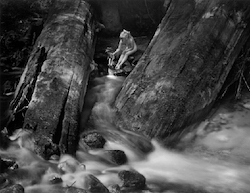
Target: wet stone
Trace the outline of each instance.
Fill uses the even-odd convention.
[[[108,160],[112,163],[116,165],[122,165],[126,163],[127,162],[127,158],[125,153],[123,151],[119,150],[106,150],[104,154],[105,158],[106,156]]]
[[[120,189],[119,185],[115,184],[116,185],[109,186],[108,189],[110,193],[121,193],[121,187]]]
[[[50,180],[49,178],[49,182],[52,184],[56,184],[61,183],[63,182],[61,178],[58,176],[53,176]]]
[[[146,184],[146,178],[141,174],[135,171],[131,171],[123,170],[118,173],[118,175],[122,182],[122,187],[129,189],[136,190],[145,188]]]
[[[104,137],[97,133],[90,133],[86,135],[85,134],[82,138],[82,141],[88,146],[91,148],[103,148],[106,142],[106,139],[105,141]]]
[[[24,189],[20,184],[16,184],[11,186],[0,190],[0,193],[24,193]]]
[[[94,176],[90,174],[86,176],[85,175],[85,180],[86,186],[87,188],[85,189],[91,193],[109,193],[109,190]]]

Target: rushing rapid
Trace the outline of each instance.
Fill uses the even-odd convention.
[[[111,76],[106,78],[105,82],[100,88],[103,90],[98,90],[98,100],[93,108],[93,115],[95,122],[96,131],[102,133],[108,139],[103,149],[89,150],[83,150],[80,143],[75,157],[68,155],[61,155],[60,160],[45,160],[41,158],[34,153],[34,147],[32,137],[32,133],[22,130],[11,137],[12,145],[6,150],[0,150],[1,157],[14,158],[17,162],[19,168],[5,175],[5,177],[24,186],[26,193],[30,193],[61,192],[59,187],[75,187],[84,189],[88,189],[88,181],[87,176],[90,174],[94,175],[104,186],[109,187],[116,184],[121,185],[121,180],[118,176],[118,172],[124,170],[134,170],[143,175],[146,179],[147,188],[148,192],[178,192],[194,192],[190,190],[203,190],[201,192],[246,193],[250,192],[250,158],[249,154],[250,144],[250,123],[246,116],[250,113],[249,109],[242,106],[250,101],[245,100],[238,105],[235,111],[227,111],[225,106],[221,107],[210,119],[203,122],[194,130],[186,134],[180,142],[187,146],[181,151],[165,149],[159,142],[153,140],[149,140],[134,133],[117,129],[112,124],[112,119],[115,111],[109,105],[121,87],[123,79],[117,77]],[[128,158],[126,164],[120,165],[113,165],[108,162],[104,152],[107,150],[123,150]],[[152,146],[150,153],[140,152],[140,148],[134,148],[136,144],[136,139],[143,141],[145,146]],[[60,183],[51,184],[51,179],[61,179]],[[189,188],[190,191],[184,191]],[[182,189],[177,187],[185,187]]]

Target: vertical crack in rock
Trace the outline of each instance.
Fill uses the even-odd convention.
[[[70,89],[68,87],[68,91],[66,96],[63,102],[63,104],[59,118],[59,121],[57,126],[56,131],[53,137],[53,143],[57,144],[58,146],[61,139],[62,132],[63,126],[63,122],[65,114],[65,108],[68,97],[68,94]]]
[[[28,99],[30,101],[32,95],[34,90],[37,79],[41,71],[41,69],[43,65],[43,64],[47,57],[47,53],[45,51],[45,47],[41,47],[43,48],[39,48],[39,52],[40,52],[39,56],[37,60],[37,66],[34,77],[33,82],[31,84],[31,91],[32,93]]]
[[[39,75],[41,71],[41,69],[43,65],[43,64],[47,57],[47,52],[46,54],[45,49],[46,48],[42,47],[40,48],[39,48],[37,52],[39,52],[39,56],[37,60],[37,65],[34,76],[32,81],[28,86],[28,91],[25,97],[26,97],[27,105],[26,103],[27,107],[32,97],[32,95],[34,91],[35,86]]]
[[[63,127],[63,122],[65,118],[65,110],[68,99],[69,94],[74,74],[73,74],[71,78],[70,83],[68,87],[67,93],[63,102],[62,108],[61,111],[59,118],[59,121],[57,126],[56,131],[53,137],[53,143],[57,144],[58,146],[60,142],[62,137]],[[66,145],[65,143],[64,145]],[[67,146],[66,147],[67,149]]]
[[[32,97],[37,79],[41,71],[43,64],[47,57],[47,52],[45,51],[45,47],[39,47],[35,53],[38,56],[34,66],[34,69],[33,74],[27,75],[25,71],[23,72],[23,76],[24,74],[29,77],[28,78],[24,80],[17,94],[17,95],[10,105],[10,109],[12,109],[13,110],[12,115],[13,120],[10,120],[7,126],[8,127],[13,121],[15,126],[16,127],[11,126],[9,127],[13,129],[22,127],[22,124],[24,119],[24,115],[28,108],[28,106]]]

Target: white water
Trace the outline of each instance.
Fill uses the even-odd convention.
[[[236,192],[249,192],[250,188],[248,176],[250,176],[250,167],[246,166],[242,166],[239,164],[222,161],[214,161],[200,157],[196,157],[188,154],[181,154],[176,152],[172,152],[162,148],[159,144],[155,143],[156,148],[154,152],[148,156],[147,160],[131,164],[135,168],[146,177],[148,182],[153,181],[151,182],[164,183],[168,183],[168,182],[180,184],[187,184],[202,188],[208,191],[229,192],[227,191]]]
[[[76,159],[68,155],[62,155],[59,161],[46,161],[40,158],[32,152],[32,138],[26,137],[31,135],[23,135],[19,138],[18,145],[14,145],[6,151],[1,151],[0,154],[15,157],[18,161],[19,166],[31,176],[32,180],[20,177],[23,173],[17,174],[16,181],[25,186],[25,192],[52,192],[55,186],[49,184],[49,179],[54,176],[60,176],[63,181],[62,186],[66,187],[71,186],[87,189],[87,185],[85,181],[86,174],[93,174],[107,187],[114,184],[122,184],[117,175],[119,171],[124,170],[134,169],[146,177],[148,186],[152,192],[179,192],[175,187],[182,186],[188,186],[205,190],[209,192],[219,192],[246,193],[250,192],[250,121],[249,116],[250,110],[246,108],[250,100],[250,96],[248,93],[245,99],[236,104],[229,103],[222,105],[212,117],[204,121],[197,128],[183,136],[182,143],[186,146],[184,150],[180,152],[176,151],[171,151],[163,147],[157,142],[153,140],[154,150],[145,157],[141,156],[128,145],[113,141],[109,141],[105,146],[105,150],[116,149],[123,150],[126,154],[128,158],[128,164],[118,167],[111,166],[100,160],[103,150],[89,151],[88,153],[78,150]],[[108,105],[101,104],[95,108],[96,117],[100,119],[102,124],[107,120],[109,125],[113,112]],[[113,98],[113,93],[121,86],[122,80],[111,77],[105,87],[105,97]],[[100,112],[107,112],[107,107],[109,114],[97,113]],[[101,97],[103,102],[109,99]],[[230,105],[234,106],[233,110]],[[21,140],[25,138],[25,142]]]

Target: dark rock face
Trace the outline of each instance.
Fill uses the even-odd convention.
[[[16,184],[16,185],[11,186],[3,189],[1,191],[0,189],[0,193],[24,193],[24,189],[20,184]]]
[[[110,35],[119,34],[122,29],[124,28],[130,31],[134,34],[139,34],[143,35],[147,34],[153,34],[157,26],[160,22],[162,18],[165,14],[164,0],[131,0],[121,1],[107,0],[103,1],[95,0],[88,0],[96,12],[99,21],[104,24],[105,28],[101,31],[106,35]]]
[[[122,25],[120,19],[119,11],[118,9],[118,5],[116,1],[113,1],[113,3],[107,4],[107,2],[101,3],[100,2],[101,8],[101,19],[105,27],[105,29],[106,33],[117,34],[122,30]]]
[[[9,139],[4,133],[0,132],[0,148],[6,149],[9,145],[10,144],[10,140]]]
[[[5,170],[5,166],[4,162],[0,157],[0,173],[1,173]]]
[[[136,190],[145,188],[146,178],[141,174],[135,171],[130,171],[124,170],[120,172],[119,171],[118,175],[122,182],[122,187],[129,189]]]
[[[81,140],[83,142],[89,147],[92,148],[103,148],[106,142],[106,141],[100,134],[96,133],[91,133],[89,134],[88,134],[84,136],[83,137]]]
[[[91,175],[87,175],[85,178],[85,182],[87,187],[87,191],[89,191],[91,193],[109,193],[109,190],[94,176],[90,174]]]

